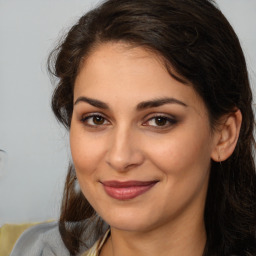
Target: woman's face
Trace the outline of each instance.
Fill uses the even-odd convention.
[[[72,157],[81,189],[87,199],[100,216],[113,227],[124,230],[147,230],[169,224],[173,225],[177,220],[190,221],[203,220],[204,205],[207,192],[211,155],[215,145],[215,136],[210,127],[206,107],[191,85],[185,85],[172,78],[156,55],[140,47],[132,47],[119,43],[107,43],[97,47],[85,61],[82,66],[75,82],[74,93],[74,107],[70,132],[70,140]]]

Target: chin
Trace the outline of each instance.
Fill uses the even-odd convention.
[[[131,231],[143,231],[150,230],[152,227],[154,222],[156,222],[152,219],[152,215],[150,216],[145,216],[145,213],[140,213],[136,210],[134,211],[130,209],[125,209],[119,210],[121,209],[115,209],[117,210],[112,209],[112,211],[109,211],[107,215],[105,211],[101,216],[100,212],[99,214],[104,220],[106,222],[113,228],[120,230]]]
[[[108,223],[112,229],[113,228],[120,230],[134,232],[138,232],[145,231],[150,229],[148,221],[146,224],[144,219],[144,221],[143,221],[131,219],[127,219],[121,218],[123,219],[110,220]]]

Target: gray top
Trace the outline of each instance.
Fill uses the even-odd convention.
[[[59,229],[58,222],[45,223],[41,224],[32,227],[26,230],[21,236],[16,243],[10,256],[70,256],[70,254],[63,242],[60,234]],[[81,255],[89,248],[91,248],[100,237],[103,234],[108,230],[109,226],[104,222],[102,232],[104,233],[96,235],[94,231],[95,229],[95,223],[97,223],[98,217],[94,221],[86,220],[84,224],[87,223],[87,228],[83,235],[86,242],[87,248],[85,245],[81,245],[80,252],[77,256]],[[79,222],[74,224],[79,226]]]
[[[58,256],[56,255],[65,256],[70,256],[70,254],[63,242],[60,235],[57,222],[53,222],[49,223],[45,223],[34,226],[25,231],[21,236],[16,243],[12,252],[10,256]]]

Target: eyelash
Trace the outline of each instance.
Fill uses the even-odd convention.
[[[108,124],[103,124],[107,121],[109,123],[110,123],[104,116],[98,113],[93,113],[86,116],[84,116],[81,118],[81,122],[85,124],[85,125],[90,127],[97,128]],[[90,124],[90,122],[89,124],[90,118],[93,123],[93,118],[100,118],[102,119],[104,123],[100,124]]]
[[[164,121],[164,124],[162,125],[148,125],[151,127],[155,129],[165,129],[171,127],[171,126],[176,124],[177,122],[177,120],[173,117],[168,116],[159,114],[160,115],[156,115],[152,117],[145,122],[144,121],[143,126],[145,126],[150,123],[148,122],[154,121],[156,124],[157,118],[161,119],[163,119],[159,121]]]
[[[177,120],[173,117],[168,116],[159,114],[160,115],[156,115],[146,120],[148,121],[144,122],[143,122],[142,126],[149,126],[153,128],[154,129],[164,129],[168,128],[177,123]],[[104,116],[99,113],[93,113],[86,116],[83,116],[80,121],[84,124],[89,127],[95,128],[95,129],[99,128],[103,126],[109,125],[110,123]],[[163,120],[159,120],[157,121],[162,121],[164,122],[163,125],[149,125],[149,121],[150,122],[154,120],[155,124],[158,118]],[[103,121],[103,123],[97,124],[92,124],[88,123],[91,121],[93,122],[96,120],[92,120],[95,118],[100,118],[101,121]]]

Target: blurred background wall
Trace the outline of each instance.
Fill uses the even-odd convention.
[[[5,223],[13,223],[33,221],[41,221],[57,218],[59,211],[62,190],[70,155],[68,147],[68,134],[55,120],[50,108],[50,98],[53,88],[50,82],[46,67],[47,56],[58,40],[83,13],[95,6],[101,1],[89,0],[7,0],[0,0],[0,149],[4,150],[6,153],[0,151],[0,226]],[[246,56],[251,81],[255,96],[256,89],[256,0],[217,0],[220,8],[233,26],[239,37]]]

